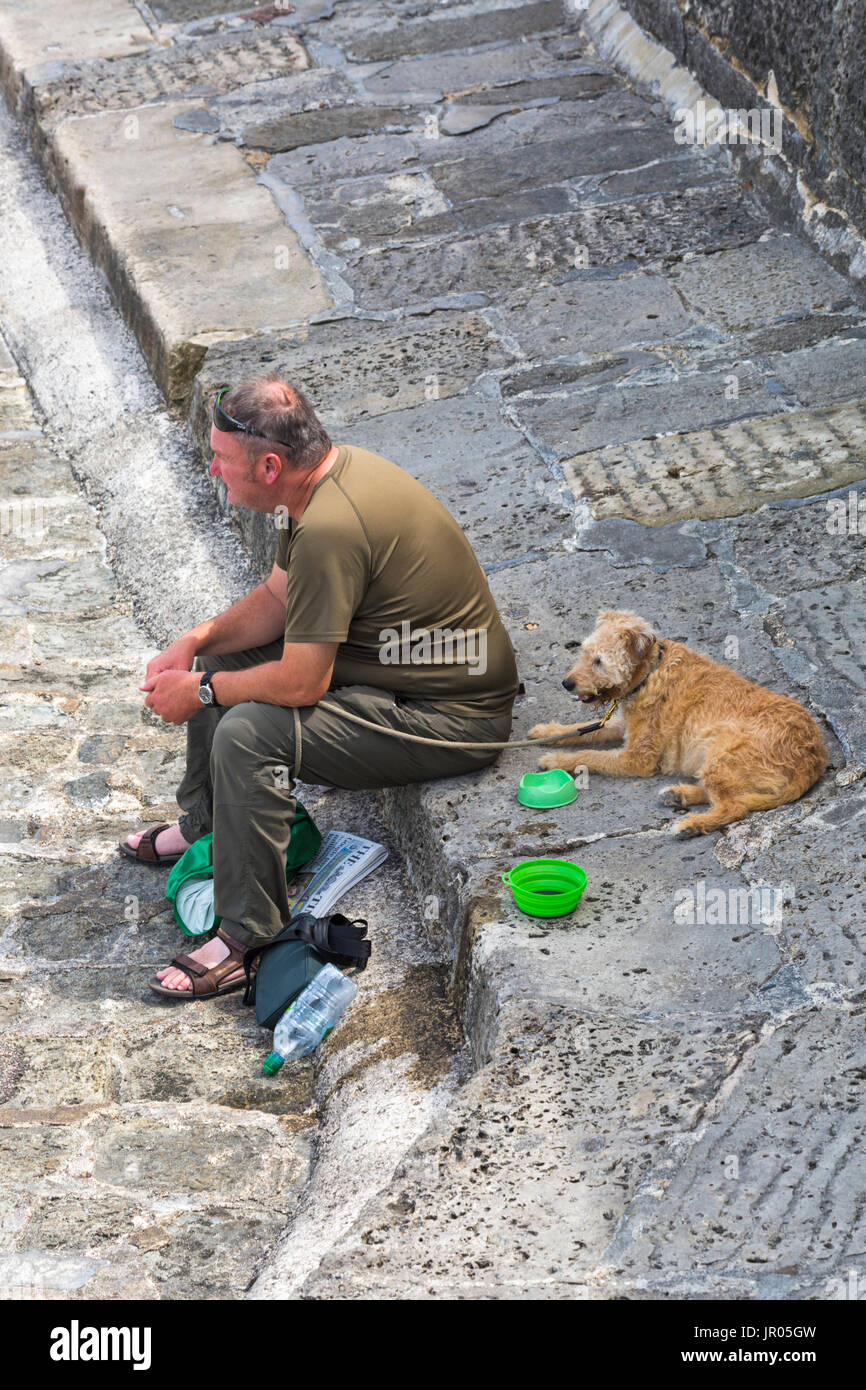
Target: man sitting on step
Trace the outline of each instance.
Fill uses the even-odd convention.
[[[285,866],[295,806],[294,779],[348,789],[379,788],[465,773],[495,761],[497,750],[436,747],[392,736],[389,728],[449,742],[496,742],[508,740],[518,682],[513,650],[478,560],[456,520],[423,485],[395,464],[361,448],[333,444],[303,392],[274,375],[254,378],[216,397],[210,473],[223,479],[229,503],[273,516],[278,536],[276,560],[267,579],[227,611],[190,629],[147,665],[144,700],[166,723],[187,724],[187,763],[176,798],[183,813],[178,823],[131,836],[119,846],[124,855],[153,866],[170,866],[200,836],[213,830],[214,908],[223,921],[217,936],[157,975],[151,987],[186,999],[224,993],[243,983],[242,951],[279,933],[289,916]],[[341,715],[340,710],[354,712],[378,727],[364,729]]]

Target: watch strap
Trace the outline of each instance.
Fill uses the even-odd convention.
[[[212,671],[203,673],[200,682],[200,688],[207,684],[210,685],[213,697],[212,703],[214,707],[219,707],[215,690],[212,684],[212,680],[215,673]]]

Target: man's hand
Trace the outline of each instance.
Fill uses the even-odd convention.
[[[154,677],[165,671],[180,671],[189,672],[192,668],[197,652],[197,641],[186,633],[170,646],[151,660],[146,669],[146,681],[150,682]],[[148,684],[141,689],[151,689]]]
[[[201,677],[199,673],[169,669],[149,677],[139,689],[149,692],[145,700],[145,706],[152,708],[165,723],[181,725],[203,708],[198,693]]]

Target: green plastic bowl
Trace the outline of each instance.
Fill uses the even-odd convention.
[[[566,915],[574,911],[586,886],[587,878],[585,871],[579,866],[570,862],[552,859],[535,859],[518,863],[507,873],[502,875],[502,880],[511,888],[516,906],[525,914],[535,917],[557,917]]]
[[[525,774],[521,779],[518,791],[518,801],[525,806],[537,808],[553,808],[570,804],[578,797],[578,791],[573,777],[564,769],[559,768],[543,772]]]

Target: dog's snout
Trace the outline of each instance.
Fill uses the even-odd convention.
[[[575,682],[571,677],[566,677],[562,682],[563,687],[570,692],[575,689]]]

